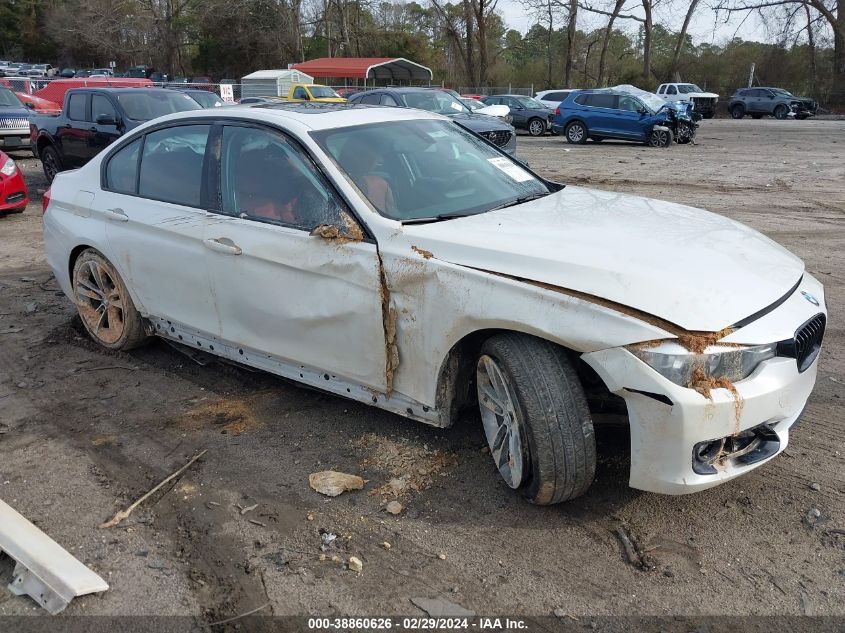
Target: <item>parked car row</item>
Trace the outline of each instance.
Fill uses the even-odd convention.
[[[49,78],[57,75],[57,69],[49,64],[42,63],[34,64],[6,61],[0,60],[0,77],[20,77],[43,78]]]

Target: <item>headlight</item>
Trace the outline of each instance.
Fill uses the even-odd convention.
[[[660,344],[658,348],[649,348],[642,345],[635,345],[627,348],[637,357],[673,383],[686,387],[690,385],[695,369],[701,369],[707,377],[725,378],[732,382],[737,382],[749,376],[762,361],[775,357],[777,344],[772,344],[739,348],[726,348],[722,351],[705,354],[692,354],[676,343],[668,341]]]
[[[14,175],[17,169],[16,165],[13,159],[7,157],[6,161],[0,169],[0,173],[6,176],[10,176]]]

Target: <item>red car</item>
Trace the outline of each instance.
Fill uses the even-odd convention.
[[[25,208],[29,201],[27,189],[21,172],[14,160],[7,156],[4,152],[0,151],[0,213],[13,212],[22,212]]]

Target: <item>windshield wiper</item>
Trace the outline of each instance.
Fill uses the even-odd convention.
[[[476,214],[470,213],[471,214],[459,213],[454,213],[450,214],[439,214],[435,216],[418,218],[413,218],[400,221],[404,225],[418,224],[429,223],[466,217]]]
[[[522,196],[500,205],[488,209],[486,212],[498,210],[518,205],[523,203],[550,195],[551,192],[539,192]]]

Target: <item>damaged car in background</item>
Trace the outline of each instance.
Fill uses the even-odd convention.
[[[537,505],[561,502],[587,492],[597,463],[594,423],[609,402],[627,417],[630,427],[630,486],[677,495],[705,489],[749,472],[783,451],[813,389],[827,316],[822,286],[795,256],[762,235],[730,219],[684,205],[548,182],[493,144],[440,115],[408,108],[287,104],[197,111],[166,116],[133,130],[77,171],[58,174],[45,202],[44,235],[49,264],[92,338],[108,350],[129,350],[156,336],[438,427],[468,419],[483,428],[494,464],[506,484]]]

